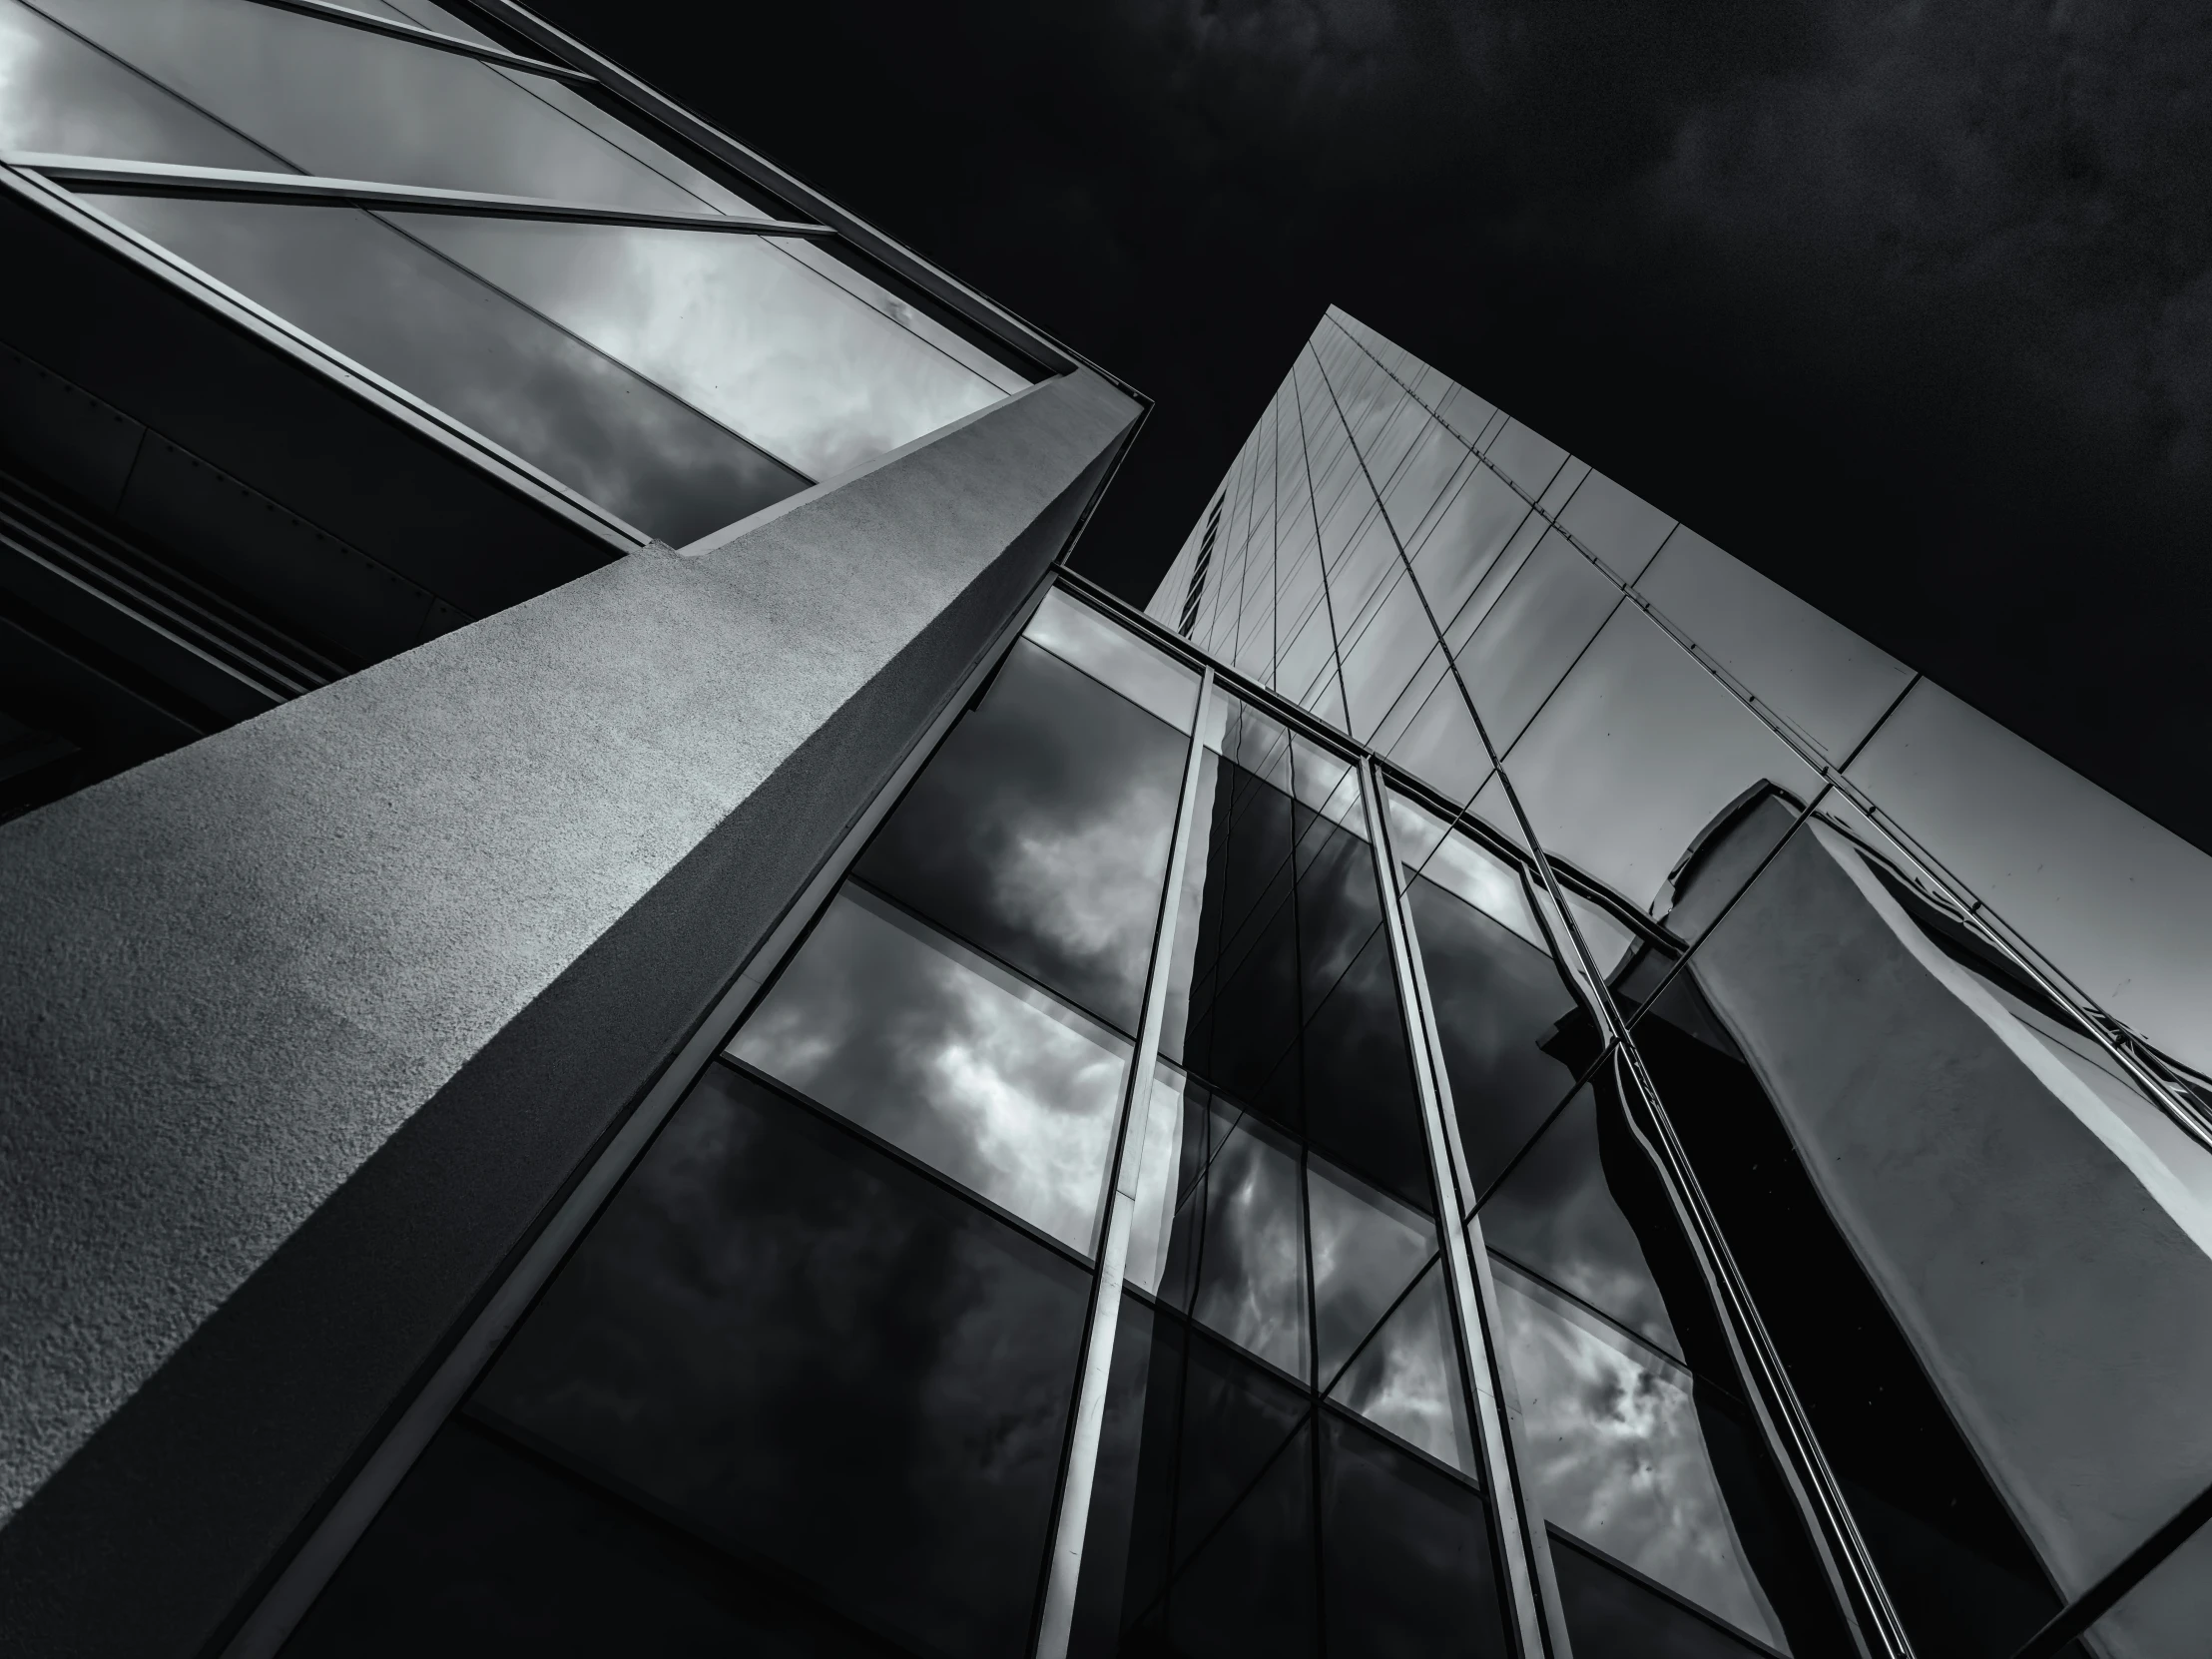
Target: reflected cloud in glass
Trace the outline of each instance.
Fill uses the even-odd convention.
[[[1473,1448],[1445,1294],[1440,1260],[1427,1271],[1330,1389],[1330,1397],[1465,1474],[1474,1474]]]
[[[860,1125],[1080,1252],[1091,1252],[1128,1046],[1119,1038],[871,894],[848,885],[729,1047],[731,1055]]]
[[[1318,1379],[1325,1388],[1435,1251],[1435,1232],[1429,1219],[1378,1189],[1319,1158],[1310,1158],[1307,1171],[1317,1330]]]
[[[1024,631],[1024,636],[1183,732],[1194,729],[1199,673],[1163,653],[1059,588],[1050,591]]]
[[[1789,1646],[1773,1609],[1747,1562],[1707,1444],[1688,1375],[1656,1353],[1602,1326],[1500,1265],[1496,1273],[1504,1340],[1521,1406],[1519,1424],[1533,1497],[1547,1521],[1625,1563],[1735,1626],[1786,1652]]]
[[[1289,1142],[1248,1115],[1239,1118],[1217,1101],[1213,1111],[1227,1133],[1192,1204],[1203,1214],[1203,1252],[1193,1317],[1202,1325],[1294,1376],[1305,1377],[1308,1363],[1306,1268],[1301,1224],[1298,1159]]]

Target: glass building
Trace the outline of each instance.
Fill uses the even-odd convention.
[[[1067,554],[1143,414],[1140,396],[506,0],[341,9],[312,0],[0,0],[9,305],[0,315],[0,1632],[7,1652],[274,1654],[1351,1655],[2190,1659],[2212,1631],[2212,861],[1348,315],[1323,318],[1142,615],[1070,572]]]

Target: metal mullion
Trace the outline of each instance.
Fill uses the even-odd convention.
[[[1153,940],[1139,1039],[1132,1056],[1112,1155],[1113,1175],[1103,1236],[1097,1255],[1092,1303],[1034,1653],[1037,1659],[1065,1659],[1070,1639],[1118,1324],[1141,1158],[1130,1157],[1130,1134],[1141,1113],[1149,1120],[1166,1008],[1179,907],[1192,843],[1215,676],[1210,665],[1202,673],[1166,877]]]
[[[1535,1533],[1510,1443],[1508,1393],[1498,1345],[1495,1291],[1482,1264],[1472,1262],[1463,1202],[1443,1112],[1438,1080],[1445,1075],[1437,1024],[1419,968],[1395,873],[1397,868],[1372,760],[1364,755],[1359,763],[1364,801],[1402,1020],[1408,1035],[1424,1135],[1438,1202],[1439,1242],[1464,1381],[1473,1400],[1476,1435],[1503,1565],[1515,1647],[1522,1659],[1569,1659],[1570,1649],[1540,1540]]]
[[[309,17],[337,25],[406,42],[418,46],[579,85],[597,85],[597,77],[584,70],[519,54],[497,46],[474,42],[411,23],[390,19],[318,0],[253,0],[257,4]]]
[[[0,155],[0,163],[39,174],[57,184],[87,188],[110,195],[172,197],[281,205],[302,204],[481,218],[681,230],[705,233],[819,239],[837,235],[830,228],[814,223],[751,219],[726,214],[665,212],[528,197],[315,176],[55,154],[14,152]]]

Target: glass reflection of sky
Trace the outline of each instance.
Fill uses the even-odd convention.
[[[994,402],[1002,395],[997,387],[763,239],[635,228],[395,216],[413,234],[814,478],[827,478]]]
[[[1473,1445],[1456,1361],[1440,1263],[1434,1264],[1350,1365],[1330,1392],[1332,1398],[1464,1473],[1474,1473]]]
[[[1024,636],[1185,733],[1193,729],[1199,680],[1197,672],[1163,653],[1058,588],[1049,592],[1024,631]]]
[[[1308,1165],[1319,1377],[1324,1387],[1434,1252],[1434,1229],[1425,1216],[1316,1157]]]
[[[1273,1134],[1248,1116],[1238,1120],[1222,1142],[1194,1205],[1203,1205],[1204,1227],[1199,1289],[1192,1312],[1199,1323],[1295,1376],[1305,1376],[1308,1357],[1306,1291],[1296,1156]],[[1226,1125],[1232,1116],[1217,1104],[1215,1114]]]
[[[1495,1274],[1505,1343],[1521,1408],[1519,1424],[1533,1497],[1546,1520],[1773,1646],[1788,1651],[1779,1622],[1746,1562],[1704,1438],[1688,1375],[1655,1353],[1556,1302],[1500,1263]]]
[[[844,890],[731,1045],[733,1055],[853,1121],[1081,1252],[1090,1252],[1127,1046],[1109,1032],[858,888]]]
[[[211,163],[680,212],[761,213],[729,188],[556,83],[242,0],[53,0],[67,24],[264,147],[267,153],[170,112],[103,119],[14,119],[15,141],[142,160]],[[836,473],[988,405],[1025,381],[824,251],[744,238],[598,227],[415,220],[408,231],[814,479]],[[64,54],[23,44],[35,30],[17,14],[0,25],[0,55],[14,104],[56,104],[102,78]],[[713,523],[734,522],[761,503],[736,496]],[[25,95],[22,83],[50,73],[64,90]],[[420,21],[450,29],[453,20],[417,5]],[[409,311],[397,293],[382,308],[397,319]]]

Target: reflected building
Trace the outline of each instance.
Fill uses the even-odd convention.
[[[335,9],[316,0],[0,0],[12,305],[0,327],[0,695],[11,821],[0,828],[1,1641],[11,1650],[257,1655],[755,1652],[1015,1659],[1167,1654],[2185,1659],[2212,1625],[2212,1444],[2195,1404],[2212,1373],[2211,861],[1435,370],[1334,310],[1303,349],[1144,614],[1096,592],[1066,555],[1141,415],[1142,398],[506,0]]]

